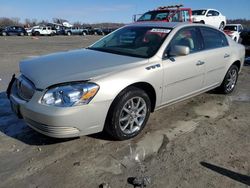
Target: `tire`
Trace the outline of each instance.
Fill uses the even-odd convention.
[[[21,31],[20,36],[24,36],[24,33],[22,32]]]
[[[67,35],[70,36],[72,35],[71,32],[67,32]]]
[[[2,32],[2,36],[7,36],[7,33],[6,32]]]
[[[224,22],[221,22],[220,26],[219,27],[220,30],[223,30],[225,25]]]
[[[232,65],[227,72],[225,77],[220,87],[218,88],[221,93],[225,94],[229,94],[233,92],[237,83],[238,78],[238,74],[239,70],[237,66],[236,65]]]
[[[85,36],[87,35],[86,32],[83,32],[82,35]]]
[[[40,34],[40,32],[36,31],[34,33],[35,36],[39,36]]]
[[[205,23],[203,20],[199,22],[202,24],[206,24]]]
[[[150,99],[146,93],[146,92],[142,90],[135,87],[130,87],[120,93],[116,98],[112,104],[107,117],[105,124],[104,131],[110,135],[110,136],[116,140],[126,140],[134,137],[138,135],[142,131],[146,124],[148,120],[151,110],[151,103]]]

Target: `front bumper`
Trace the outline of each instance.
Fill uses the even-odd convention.
[[[9,97],[13,111],[17,114],[19,118],[23,118],[26,123],[32,128],[37,131],[43,134],[51,137],[60,138],[65,138],[76,137],[101,132],[103,129],[106,117],[111,101],[96,102],[90,101],[92,102],[87,105],[72,107],[61,107],[47,106],[39,103],[40,100],[44,93],[41,91],[36,91],[33,96],[31,100],[27,102],[21,99],[18,96],[15,91],[15,87],[12,88],[9,94]]]

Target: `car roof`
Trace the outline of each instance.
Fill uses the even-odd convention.
[[[159,27],[168,28],[172,28],[172,29],[177,27],[180,26],[189,25],[192,23],[186,22],[161,22],[153,21],[145,22],[147,21],[143,22],[145,21],[141,22],[135,22],[131,24],[127,25],[128,26],[138,26],[153,27]]]

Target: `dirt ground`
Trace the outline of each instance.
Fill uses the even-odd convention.
[[[178,104],[163,109],[152,114],[144,132],[133,140],[119,142],[110,140],[102,134],[90,135],[75,139],[54,139],[43,136],[29,128],[22,120],[18,120],[11,111],[5,92],[8,83],[12,74],[18,72],[18,61],[29,56],[34,56],[59,51],[72,49],[86,46],[100,38],[95,36],[74,36],[70,37],[42,37],[35,39],[28,37],[0,37],[0,174],[0,187],[38,188],[49,187],[53,188],[60,187],[98,188],[101,183],[108,183],[111,188],[133,188],[127,181],[134,177],[149,177],[151,182],[147,187],[152,188],[159,188],[214,187],[231,188],[240,187],[244,188],[250,186],[250,66],[245,66],[240,75],[237,87],[233,94],[226,96],[217,94],[213,92],[206,93]]]

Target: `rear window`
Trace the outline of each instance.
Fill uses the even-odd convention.
[[[205,49],[211,49],[224,47],[229,45],[227,40],[224,34],[219,31],[216,30],[211,28],[201,28],[201,33],[203,37],[204,41]]]

